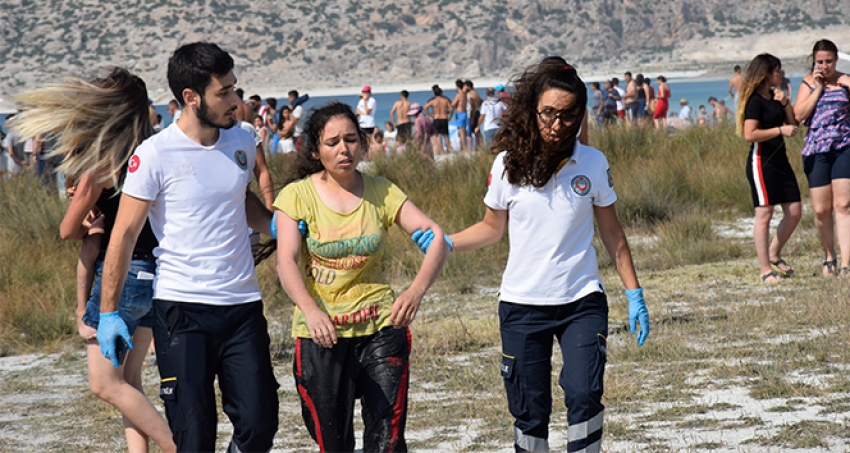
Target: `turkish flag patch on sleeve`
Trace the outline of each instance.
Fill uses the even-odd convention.
[[[140,166],[140,159],[138,155],[133,155],[130,159],[128,165],[128,171],[131,173],[135,173],[133,172],[137,171]]]

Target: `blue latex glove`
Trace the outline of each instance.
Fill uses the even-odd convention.
[[[269,228],[271,237],[274,239],[277,239],[277,224],[276,226],[277,209],[273,210],[273,216],[271,220]]]
[[[424,232],[420,230],[416,230],[410,237],[423,253],[427,253],[431,243],[433,241],[434,235],[433,231],[430,229]],[[445,239],[449,246],[449,252],[453,251],[453,243],[448,235],[444,235],[444,239]]]
[[[126,324],[123,319],[119,316],[118,311],[104,313],[100,313],[100,318],[96,336],[103,355],[112,362],[115,368],[119,367],[116,350],[116,340],[120,337],[124,340],[129,350],[133,349],[132,341]]]
[[[276,222],[277,210],[274,210],[272,219],[270,225],[270,234],[273,239],[277,239],[277,229]],[[298,220],[298,228],[303,238],[308,236],[308,227],[306,221],[302,220]]]
[[[637,336],[638,344],[642,346],[645,342],[649,334],[650,330],[649,314],[645,304],[642,287],[637,289],[627,290],[625,292],[628,302],[628,307],[630,327],[630,332],[634,334],[636,330],[636,323],[639,322],[640,330]]]

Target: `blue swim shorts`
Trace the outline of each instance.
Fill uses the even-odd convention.
[[[458,129],[462,128],[466,129],[469,125],[469,120],[468,116],[466,112],[457,112],[456,115],[456,119],[455,123]]]

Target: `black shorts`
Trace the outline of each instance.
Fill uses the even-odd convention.
[[[361,128],[366,134],[371,136],[374,132],[375,131],[375,127],[372,127],[368,128],[364,127],[362,128]]]
[[[480,111],[473,111],[471,114],[469,119],[468,134],[473,134],[475,130],[478,125],[480,118]]]
[[[636,101],[632,102],[630,102],[626,104],[625,105],[625,109],[630,119],[636,118],[638,116],[639,108],[639,103]]]
[[[398,133],[398,138],[404,137],[408,139],[411,137],[412,127],[412,123],[408,122],[408,123],[399,124],[397,127]]]
[[[803,161],[804,171],[807,177],[808,183],[810,188],[821,187],[830,185],[834,179],[850,179],[850,149],[845,148],[840,150],[832,150],[826,153],[803,156]]]
[[[443,135],[449,135],[448,123],[448,119],[434,119],[433,124],[438,134]]]
[[[750,186],[754,207],[767,206],[772,206],[784,203],[797,202],[801,201],[801,197],[795,174],[783,149],[768,156],[763,152],[758,151],[759,147],[755,147],[748,155],[746,173]]]

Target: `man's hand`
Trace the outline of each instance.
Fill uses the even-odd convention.
[[[132,341],[126,324],[117,311],[100,314],[100,318],[96,336],[103,355],[112,362],[115,368],[119,367],[116,348],[116,342],[119,337],[125,341],[129,350],[133,349]]]

